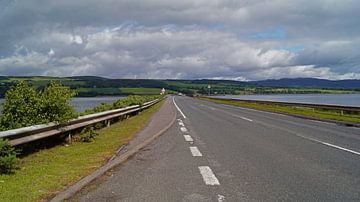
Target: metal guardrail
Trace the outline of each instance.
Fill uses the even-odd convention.
[[[256,103],[261,104],[267,104],[285,106],[302,107],[318,109],[332,110],[336,110],[344,114],[344,112],[356,113],[360,113],[360,107],[344,106],[335,105],[315,104],[301,103],[285,102],[269,101],[251,100],[241,99],[237,99],[229,98],[231,99],[221,98],[217,98],[209,97],[212,99],[225,100],[240,101]]]
[[[74,130],[104,121],[108,121],[115,118],[133,113],[138,112],[151,106],[159,102],[161,99],[157,99],[150,102],[145,103],[142,105],[135,105],[123,108],[87,115],[71,120],[65,123],[57,123],[53,122],[46,124],[37,125],[15,129],[0,132],[0,138],[8,139],[11,145],[15,146],[34,141],[48,137],[61,134],[66,132],[70,132]]]

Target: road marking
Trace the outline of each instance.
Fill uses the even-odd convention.
[[[188,130],[184,127],[180,127],[180,130],[183,132],[188,132]]]
[[[219,194],[217,195],[218,197],[218,202],[224,202],[225,200],[225,196]]]
[[[245,117],[240,117],[241,119],[246,120],[252,122],[254,121],[250,119]]]
[[[330,147],[334,148],[351,153],[356,155],[360,155],[360,152],[352,150],[342,147],[332,144],[325,142],[312,138],[301,135],[292,131],[285,130],[297,136],[298,136],[308,140],[322,144]],[[235,108],[242,109],[246,110],[259,112],[271,114],[289,117],[286,115],[276,113],[268,112],[252,109],[244,108],[235,106],[225,105],[221,105],[229,108]],[[253,120],[230,113],[222,110],[224,112],[230,114],[235,117],[243,119],[248,121],[253,122]],[[267,124],[265,124],[262,122],[257,121],[257,123],[262,123],[263,125],[270,126]],[[321,122],[327,124],[331,124],[333,123]],[[319,122],[321,121],[311,120],[315,122]],[[356,129],[360,129],[360,128],[356,128]],[[277,126],[276,128],[278,128]]]
[[[329,143],[318,141],[319,142],[327,146],[339,149],[345,151],[358,155],[360,155],[360,152],[358,152],[348,149],[335,145]]]
[[[185,140],[189,142],[193,142],[193,140],[191,136],[189,135],[184,135]]]
[[[228,114],[230,114],[234,117],[238,118],[251,122],[253,122],[253,120],[245,117],[236,115],[231,113]],[[226,113],[227,113],[227,112],[226,111]]]
[[[202,154],[197,147],[190,147],[190,150],[192,154],[192,156],[197,157],[202,157]]]
[[[178,106],[175,101],[175,99],[173,96],[173,102],[178,111],[180,112],[182,116],[186,119],[186,117],[179,107]]]
[[[178,119],[178,124],[181,126],[185,126],[182,120],[180,119]]]
[[[332,144],[318,140],[313,138],[307,137],[297,133],[292,133],[299,137],[315,142],[328,146],[334,148],[344,151],[357,155],[360,155],[360,152],[359,152],[352,150],[342,147]]]
[[[219,181],[218,180],[212,171],[210,167],[206,166],[200,166],[198,167],[201,174],[206,185],[220,185]]]

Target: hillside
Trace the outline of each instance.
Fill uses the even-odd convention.
[[[256,81],[250,82],[250,83],[261,86],[274,87],[292,87],[311,88],[321,88],[342,89],[360,89],[360,80],[330,80],[311,78],[297,78],[291,79],[283,78],[285,79],[273,80],[268,80]]]
[[[158,94],[161,88],[167,89],[169,93],[180,92],[187,95],[208,94],[208,85],[211,85],[211,94],[292,94],[315,93],[351,93],[360,91],[360,80],[349,80],[333,81],[327,80],[306,78],[292,79],[268,80],[261,81],[245,82],[226,80],[210,80],[206,79],[192,80],[183,80],[131,79],[114,79],[92,76],[62,77],[44,77],[40,76],[30,77],[10,77],[2,76],[0,79],[0,97],[4,97],[6,91],[18,81],[23,80],[30,82],[35,88],[41,90],[52,81],[58,81],[76,91],[79,97],[107,96],[120,95],[147,95]]]

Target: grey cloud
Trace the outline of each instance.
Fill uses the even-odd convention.
[[[95,0],[61,1],[27,0],[29,1],[0,1],[0,75],[54,75],[58,76],[81,75],[93,75],[130,78],[231,78],[239,80],[306,76],[326,78],[360,78],[359,63],[360,27],[358,21],[360,4],[355,0],[336,1],[330,0],[313,1],[307,0],[289,1],[283,0],[229,1],[219,0],[192,0],[176,1],[154,0],[150,1],[124,0],[115,1],[109,0],[99,1]],[[266,37],[268,31],[280,27],[287,33],[283,37]],[[294,52],[278,47],[302,46],[305,50]],[[249,38],[250,33],[264,33],[261,39]]]

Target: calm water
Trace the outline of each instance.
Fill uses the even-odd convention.
[[[87,109],[92,108],[101,104],[102,103],[111,103],[117,100],[125,98],[126,97],[120,96],[111,96],[107,97],[86,97],[74,98],[71,102],[71,104],[75,107],[78,112],[82,112],[86,110]],[[0,103],[1,105],[4,101],[4,99],[0,99]]]
[[[278,94],[276,95],[236,95],[216,96],[212,96],[215,97],[233,99],[237,99],[254,100],[273,101],[286,102],[302,103],[321,104],[338,105],[349,106],[353,106],[360,107],[360,94]]]
[[[108,97],[86,97],[74,98],[71,102],[71,104],[75,107],[78,112],[82,112],[86,110],[87,109],[92,108],[101,104],[102,103],[112,103],[117,100],[125,98],[125,96],[110,96]]]

